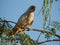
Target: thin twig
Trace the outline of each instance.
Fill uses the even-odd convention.
[[[38,42],[41,35],[41,33],[40,33],[37,39],[37,43]]]
[[[8,22],[16,24],[16,23],[12,21],[2,20],[4,21],[0,21],[1,22],[6,22],[7,23]]]

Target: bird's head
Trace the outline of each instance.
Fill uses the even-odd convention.
[[[36,7],[33,5],[29,7],[28,11],[30,12],[34,12]]]

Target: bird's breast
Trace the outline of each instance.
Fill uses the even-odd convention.
[[[34,12],[30,13],[29,18],[29,23],[31,23],[34,19],[34,13],[32,13]]]

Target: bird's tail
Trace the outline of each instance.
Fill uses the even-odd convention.
[[[12,35],[14,35],[19,32],[22,34],[24,34],[23,30],[25,29],[21,29],[19,26],[15,25],[14,27],[9,33],[10,37]]]

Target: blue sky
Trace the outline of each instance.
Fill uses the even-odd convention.
[[[0,18],[2,18],[12,21],[17,22],[18,18],[27,10],[29,6],[34,5],[36,6],[35,15],[34,22],[31,27],[32,28],[42,29],[43,25],[43,20],[41,12],[39,15],[37,15],[41,8],[43,3],[43,0],[0,0]],[[54,1],[51,12],[50,13],[52,22],[53,21],[60,21],[60,10],[59,12],[60,6],[60,1],[54,2],[56,1]],[[40,33],[36,32],[31,31],[33,32],[30,31],[28,32],[26,32],[29,36],[35,40],[38,38],[39,34]],[[42,37],[40,40],[44,39],[43,36],[44,38],[43,34]],[[50,45],[56,44],[54,43]],[[50,44],[50,43],[49,42],[49,44]]]

